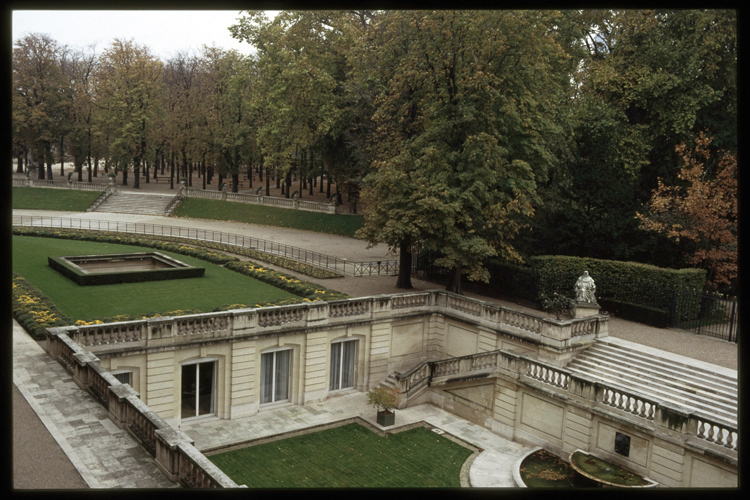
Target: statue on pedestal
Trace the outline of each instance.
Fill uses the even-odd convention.
[[[583,275],[578,278],[574,288],[577,302],[582,303],[596,305],[597,303],[595,294],[596,288],[595,282],[589,275],[588,271],[584,271]]]

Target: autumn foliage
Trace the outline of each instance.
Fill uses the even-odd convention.
[[[695,148],[691,150],[684,143],[677,146],[676,150],[683,160],[683,165],[679,174],[680,185],[666,186],[660,178],[649,203],[648,211],[637,215],[642,228],[661,233],[676,241],[687,240],[692,243],[686,259],[688,264],[707,269],[709,283],[717,287],[729,284],[737,275],[737,160],[734,155],[721,151],[714,153],[710,148],[712,139],[702,132],[695,140]]]

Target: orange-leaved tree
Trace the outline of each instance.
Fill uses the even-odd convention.
[[[683,143],[676,147],[676,152],[683,158],[683,165],[679,175],[680,185],[665,186],[660,178],[645,213],[637,213],[642,228],[661,233],[676,241],[687,240],[691,243],[685,260],[688,264],[708,270],[707,282],[715,287],[730,284],[737,274],[737,160],[735,155],[722,151],[711,151],[710,144],[712,139],[701,131],[695,141],[695,149],[690,149]]]

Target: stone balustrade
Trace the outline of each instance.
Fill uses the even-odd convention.
[[[581,319],[557,320],[523,312],[442,291],[421,292],[347,299],[329,302],[316,302],[252,309],[241,309],[176,317],[159,317],[133,321],[80,326],[70,330],[69,335],[79,345],[95,353],[121,348],[126,343],[129,347],[146,349],[167,344],[173,345],[204,339],[233,338],[271,333],[293,327],[301,329],[346,323],[354,318],[364,321],[395,319],[416,314],[425,315],[439,313],[445,316],[476,323],[483,327],[502,333],[508,333],[537,344],[552,353],[563,353],[587,346],[594,339],[607,335],[607,316],[598,316]]]
[[[155,459],[156,466],[169,478],[187,487],[206,488],[222,488],[239,487],[233,481],[193,446],[193,442],[187,435],[171,426],[140,400],[138,393],[129,385],[120,383],[111,373],[101,368],[98,358],[89,352],[85,351],[69,337],[68,332],[74,331],[76,327],[50,328],[47,333],[47,350],[51,356],[61,362],[70,370],[77,385],[93,394],[96,398],[108,411],[110,419],[119,427],[128,431]]]
[[[738,445],[738,426],[720,422],[691,411],[684,411],[670,404],[627,390],[586,379],[561,368],[526,356],[498,350],[488,352],[422,363],[405,373],[396,375],[401,393],[408,394],[418,386],[440,385],[446,383],[445,377],[454,377],[447,382],[460,380],[482,371],[503,372],[532,386],[538,383],[540,387],[546,387],[559,392],[565,399],[577,399],[586,407],[601,405],[615,410],[628,417],[635,417],[637,421],[657,425],[677,433],[684,441],[737,451]]]

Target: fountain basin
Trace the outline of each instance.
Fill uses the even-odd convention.
[[[650,479],[639,475],[620,466],[594,456],[580,449],[571,453],[569,461],[570,466],[578,474],[594,482],[596,486],[603,487],[632,488],[647,488],[659,485]]]
[[[49,266],[78,284],[83,286],[128,283],[201,277],[205,272],[205,268],[195,267],[158,252],[136,252],[132,253],[108,254],[102,255],[86,255],[55,257],[48,257]]]

